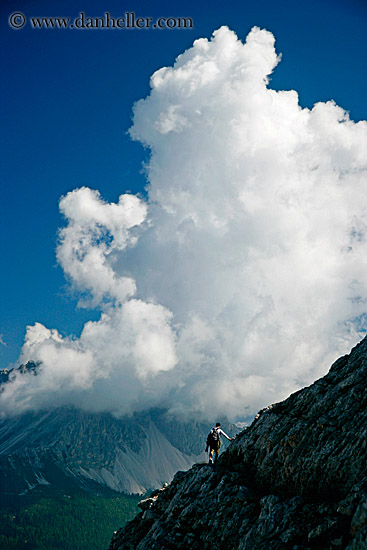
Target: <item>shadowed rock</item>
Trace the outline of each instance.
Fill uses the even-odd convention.
[[[123,529],[116,533],[110,545],[110,550],[179,549],[188,547],[192,550],[206,549],[271,550],[342,550],[367,550],[367,480],[366,476],[367,446],[367,337],[350,353],[335,362],[327,375],[310,386],[292,395],[286,400],[261,411],[250,427],[240,434],[221,457],[215,467],[196,465],[187,472],[177,474],[171,484],[151,500],[149,506]]]

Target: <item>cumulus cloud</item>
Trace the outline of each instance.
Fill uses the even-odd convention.
[[[350,349],[364,334],[367,303],[367,188],[366,173],[367,123],[351,121],[346,112],[332,101],[316,104],[312,110],[300,107],[296,91],[274,91],[269,86],[269,77],[281,58],[275,51],[273,34],[254,27],[243,44],[227,27],[216,30],[211,40],[201,39],[176,59],[174,66],[160,69],[151,78],[151,95],[135,104],[131,137],[150,149],[151,155],[147,168],[147,201],[132,195],[122,195],[117,204],[104,202],[97,192],[86,188],[71,192],[59,202],[68,225],[61,229],[57,257],[71,283],[81,294],[81,304],[102,309],[100,321],[87,323],[79,338],[64,338],[38,324],[28,329],[21,360],[42,360],[38,375],[17,375],[0,396],[4,411],[68,403],[99,410],[108,409],[123,413],[156,405],[164,405],[179,413],[196,413],[210,418],[225,414],[232,418],[247,416],[323,375],[333,360]]]
[[[147,210],[145,205],[137,197],[130,195],[121,195],[118,204],[106,204],[100,197],[99,193],[86,188],[82,188],[71,192],[60,200],[60,210],[68,220],[68,225],[60,231],[60,243],[57,250],[57,258],[65,273],[79,290],[87,292],[91,299],[88,305],[97,305],[106,300],[113,300],[121,303],[130,296],[135,294],[136,288],[134,280],[130,277],[122,277],[114,270],[113,265],[115,254],[136,243],[136,238],[129,230],[141,224],[145,219]]]

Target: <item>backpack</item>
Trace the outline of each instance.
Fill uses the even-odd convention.
[[[209,445],[209,446],[213,443],[215,444],[220,440],[218,430],[217,428],[212,428],[207,437],[207,445]]]

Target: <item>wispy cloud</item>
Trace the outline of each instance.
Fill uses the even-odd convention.
[[[296,91],[274,91],[268,87],[268,77],[279,62],[272,33],[254,27],[244,44],[225,26],[214,33],[212,40],[200,39],[170,67],[160,69],[151,77],[151,95],[135,104],[131,137],[152,150],[147,170],[148,200],[124,194],[115,205],[104,202],[97,192],[85,188],[73,191],[61,199],[60,208],[68,223],[61,229],[57,257],[72,285],[81,292],[81,304],[102,309],[100,321],[86,323],[80,338],[64,338],[39,324],[28,328],[21,360],[42,360],[39,376],[18,375],[1,395],[3,411],[70,403],[90,408],[127,412],[162,403],[181,413],[187,411],[209,416],[224,413],[232,417],[249,414],[323,375],[333,359],[356,343],[365,329],[367,286],[367,188],[366,173],[367,123],[350,121],[347,113],[333,102],[317,103],[312,110],[300,108]]]

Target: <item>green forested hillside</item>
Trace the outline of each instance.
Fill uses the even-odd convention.
[[[117,530],[136,515],[138,510],[137,503],[142,497],[121,495],[115,496],[97,496],[79,492],[75,494],[68,494],[48,495],[44,493],[30,496],[17,496],[1,495],[0,500],[0,549],[8,550],[107,550],[113,531]]]

